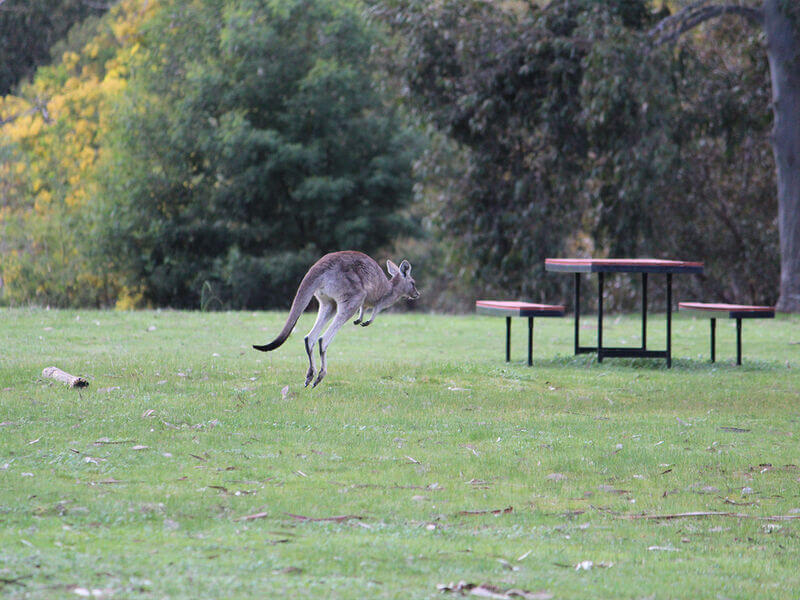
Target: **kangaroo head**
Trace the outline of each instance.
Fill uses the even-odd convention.
[[[411,265],[407,260],[403,260],[399,267],[390,260],[387,260],[387,269],[391,277],[391,282],[399,297],[405,297],[413,300],[419,298],[420,292],[416,289],[414,280],[411,276]]]

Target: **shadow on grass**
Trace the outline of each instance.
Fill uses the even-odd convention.
[[[723,360],[712,363],[707,359],[701,358],[696,359],[683,357],[672,359],[672,368],[668,370],[665,359],[629,358],[606,358],[603,363],[598,363],[596,355],[585,355],[575,356],[560,355],[550,358],[534,358],[532,367],[528,367],[527,363],[523,360],[504,363],[506,367],[521,368],[554,368],[558,367],[600,370],[627,371],[667,371],[718,372],[722,371],[734,373],[741,372],[751,372],[780,371],[789,368],[786,364],[776,361],[751,360],[743,359],[743,364],[738,367],[735,363],[735,359]]]

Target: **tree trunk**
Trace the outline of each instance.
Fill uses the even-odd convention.
[[[764,0],[764,22],[771,76],[774,118],[774,127],[772,144],[776,162],[781,263],[780,292],[777,309],[782,312],[800,312],[800,23],[794,23],[781,7],[782,0]]]

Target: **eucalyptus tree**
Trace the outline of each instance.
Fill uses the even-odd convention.
[[[730,23],[709,33],[708,42],[683,43],[675,50],[665,42],[679,39],[682,27],[696,25],[695,18],[726,14],[723,9],[671,16],[666,8],[657,11],[649,0],[557,0],[547,3],[524,2],[381,0],[374,11],[400,32],[400,75],[406,80],[410,104],[440,131],[467,150],[466,168],[455,189],[444,186],[436,213],[441,231],[459,251],[453,254],[482,284],[480,293],[518,293],[533,298],[553,295],[561,284],[541,273],[542,258],[564,252],[624,255],[689,256],[707,261],[705,278],[680,283],[686,293],[700,293],[726,300],[775,302],[779,268],[772,161],[766,140],[770,122],[767,66],[759,35],[749,35]],[[742,7],[727,13],[757,16],[761,13]],[[708,51],[722,43],[736,44],[724,53]],[[446,169],[426,169],[433,179]],[[443,167],[451,155],[440,153],[439,162]]]
[[[777,305],[778,310],[786,312],[800,312],[800,3],[795,0],[760,0],[756,2],[720,3],[709,0],[698,0],[690,3],[683,9],[659,22],[649,33],[656,45],[674,42],[685,33],[705,22],[726,15],[736,15],[763,29],[766,37],[766,51],[769,61],[771,75],[774,121],[772,143],[776,166],[781,269],[780,274],[780,293]]]

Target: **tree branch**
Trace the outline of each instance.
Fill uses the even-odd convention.
[[[729,5],[709,4],[709,0],[700,0],[690,4],[675,14],[664,19],[648,32],[648,36],[653,40],[653,45],[658,46],[667,43],[674,43],[680,36],[708,20],[729,14],[739,16],[759,25],[763,25],[764,17],[762,9],[738,5]]]
[[[46,106],[47,102],[37,102],[34,106],[22,112],[10,116],[4,119],[0,118],[0,127],[12,122],[22,117],[37,113],[37,112],[41,113],[43,119],[46,124],[52,123],[52,119]]]

